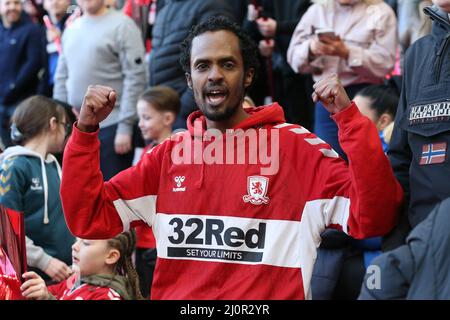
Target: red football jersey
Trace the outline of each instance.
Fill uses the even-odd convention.
[[[276,103],[270,106],[246,110],[250,115],[235,127],[235,132],[223,134],[217,130],[218,138],[227,142],[241,135],[249,137],[227,148],[220,149],[215,140],[203,136],[206,125],[205,117],[199,112],[192,113],[188,120],[188,132],[175,135],[148,152],[137,165],[120,173],[107,182],[103,182],[99,166],[99,147],[98,132],[84,133],[75,128],[65,150],[61,189],[62,201],[67,222],[72,232],[82,238],[110,238],[125,230],[145,223],[152,226],[156,240],[158,256],[152,288],[152,299],[303,299],[312,297],[310,283],[322,231],[328,227],[338,228],[356,238],[379,236],[388,233],[396,222],[396,214],[403,197],[402,189],[395,178],[388,160],[383,151],[376,127],[353,104],[332,117],[338,123],[340,144],[350,160],[348,165],[322,140],[301,126],[285,123],[282,108]],[[207,162],[224,150],[234,164],[218,160]],[[256,149],[260,153],[255,162],[250,159]],[[273,156],[270,161],[260,155],[265,153]],[[259,141],[257,148],[246,141]],[[192,163],[179,161],[183,156]],[[195,158],[203,153],[204,161]]]

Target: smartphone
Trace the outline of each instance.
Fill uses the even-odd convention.
[[[323,39],[328,39],[335,40],[337,37],[335,33],[332,29],[317,29],[315,32],[318,37],[320,41],[323,41]]]

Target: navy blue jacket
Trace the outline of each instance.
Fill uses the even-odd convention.
[[[407,244],[400,247],[390,252],[385,253],[375,259],[371,264],[377,267],[370,267],[363,283],[359,299],[444,299],[450,299],[450,221],[449,217],[450,207],[450,198],[437,205],[427,218],[414,229],[408,237]],[[374,277],[380,276],[378,280]]]
[[[438,203],[450,196],[450,189],[449,185],[450,177],[450,75],[450,23],[447,14],[441,11],[436,7],[428,7],[423,11],[434,20],[432,30],[430,34],[416,41],[408,50],[405,57],[405,69],[401,95],[395,121],[395,127],[389,147],[388,155],[392,164],[395,175],[403,187],[407,201],[407,212],[410,225],[414,227],[426,218],[429,213]]]
[[[9,105],[13,105],[30,96],[37,93],[39,82],[39,76],[44,73],[46,62],[45,40],[45,35],[42,28],[32,22],[29,17],[23,14],[19,21],[11,26],[11,28],[5,28],[0,20],[0,104]]]

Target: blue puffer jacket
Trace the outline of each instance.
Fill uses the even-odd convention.
[[[362,286],[362,290],[359,299],[450,299],[450,221],[449,217],[450,207],[450,197],[436,206],[426,219],[413,230],[407,240],[407,244],[389,252],[383,254],[375,259],[369,269]]]

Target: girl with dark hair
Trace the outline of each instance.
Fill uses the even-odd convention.
[[[46,300],[52,299],[65,300],[130,300],[143,299],[139,287],[138,276],[130,258],[135,248],[136,239],[134,231],[129,231],[120,234],[109,240],[94,240],[78,239],[72,247],[73,265],[76,273],[65,281],[47,288],[42,278],[33,272],[27,272],[22,276],[27,280],[21,287],[23,296],[29,299]]]
[[[43,276],[46,280],[61,281],[70,276],[72,272],[69,266],[71,262],[70,247],[75,239],[68,229],[64,217],[59,193],[61,177],[61,167],[52,153],[62,152],[69,128],[66,122],[66,113],[63,107],[52,100],[43,96],[33,96],[23,101],[16,109],[12,117],[11,137],[17,146],[7,148],[0,157],[1,166],[0,171],[0,204],[6,207],[23,213],[25,222],[27,262],[29,269],[34,270]]]
[[[397,108],[399,101],[399,96],[393,88],[385,85],[372,85],[363,89],[356,94],[354,101],[357,105],[361,113],[369,118],[376,126],[378,130],[384,151],[387,152],[393,128]]]

